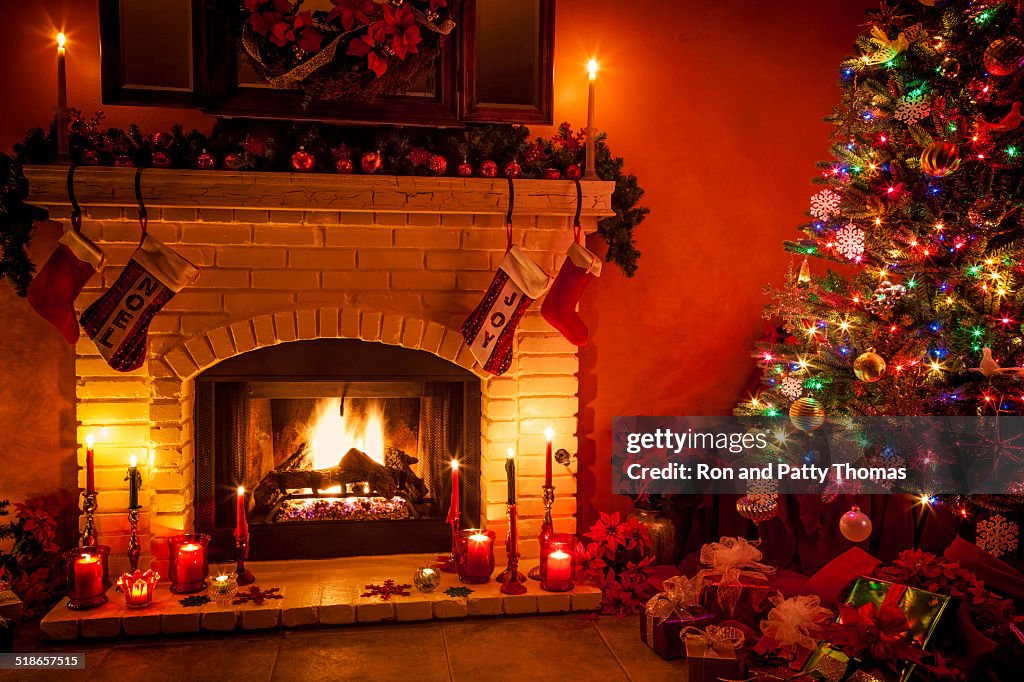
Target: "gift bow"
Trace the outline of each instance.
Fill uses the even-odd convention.
[[[699,590],[696,580],[692,581],[684,576],[678,576],[664,580],[664,590],[650,598],[645,606],[645,610],[647,630],[647,642],[653,642],[653,631],[656,624],[660,625],[670,618],[674,613],[684,622],[691,622],[696,619],[688,609],[696,605],[698,600]]]
[[[817,643],[810,635],[816,632],[832,615],[830,610],[820,606],[820,598],[816,595],[804,595],[786,599],[776,594],[769,598],[774,605],[766,620],[761,621],[760,628],[765,637],[771,639],[780,647],[801,646],[808,649],[814,649]]]
[[[710,653],[718,654],[722,649],[734,651],[742,647],[746,639],[742,630],[733,626],[726,626],[708,625],[705,631],[693,626],[688,626],[681,631],[680,636],[685,645],[692,643],[696,646],[704,645],[704,655],[706,656]]]
[[[774,572],[776,568],[759,562],[763,555],[758,548],[760,541],[750,541],[741,537],[721,537],[719,542],[708,543],[703,546],[700,553],[700,562],[707,567],[698,573],[695,579],[701,587],[714,581],[717,586],[717,599],[721,608],[731,615],[735,609],[741,595],[743,586],[740,579],[745,577],[760,581],[767,582],[767,574]]]

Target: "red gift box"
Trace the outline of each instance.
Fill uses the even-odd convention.
[[[744,660],[738,652],[745,639],[743,632],[734,627],[719,627],[711,624],[704,633],[696,628],[685,628],[682,634],[683,647],[685,652],[688,682],[716,682],[721,679],[740,679],[744,672]]]
[[[699,604],[715,617],[715,622],[733,619],[756,629],[761,620],[772,607],[771,597],[778,592],[769,583],[743,577],[731,582],[720,576],[706,577],[708,581],[701,590]]]

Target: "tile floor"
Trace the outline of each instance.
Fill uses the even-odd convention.
[[[187,682],[211,680],[276,681],[360,680],[413,682],[456,681],[484,682],[580,679],[595,682],[609,680],[677,680],[686,675],[682,661],[664,662],[640,642],[637,618],[618,619],[588,615],[550,615],[383,625],[361,625],[259,633],[207,634],[107,642],[85,641],[58,644],[42,642],[28,630],[20,636],[15,648],[19,651],[85,652],[87,670],[56,672],[28,671],[0,671],[0,682],[34,680],[139,682]]]

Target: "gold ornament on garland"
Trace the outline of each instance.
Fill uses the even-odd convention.
[[[818,401],[811,397],[803,397],[793,402],[790,408],[789,415],[792,422],[798,429],[807,432],[813,431],[819,428],[824,424],[826,415],[824,407]]]
[[[959,168],[961,162],[960,151],[957,145],[947,141],[937,141],[925,148],[920,157],[922,171],[933,177],[944,177],[953,173]]]
[[[992,42],[984,52],[983,61],[985,67],[992,76],[1010,76],[1024,65],[1024,42],[1014,36],[1009,36]]]
[[[778,496],[775,494],[748,494],[739,499],[736,504],[737,511],[742,517],[751,521],[757,524],[770,520],[778,515]]]
[[[883,375],[886,369],[886,363],[883,357],[876,353],[874,348],[869,348],[868,350],[857,357],[854,362],[853,368],[855,376],[861,381],[868,383],[872,383],[879,380]]]

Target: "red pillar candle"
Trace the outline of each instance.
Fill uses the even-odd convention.
[[[87,449],[86,454],[86,494],[93,494],[96,490],[95,486],[94,467],[94,437],[91,433],[86,436],[86,445]]]
[[[573,588],[572,580],[574,556],[573,546],[573,536],[566,534],[553,534],[545,549],[543,576],[541,584],[542,589],[549,591],[567,591]]]
[[[243,540],[247,538],[249,533],[246,515],[246,511],[245,490],[244,486],[239,486],[237,490],[236,528],[235,533],[236,538]]]
[[[494,531],[475,529],[468,529],[460,532],[457,561],[458,574],[461,581],[467,583],[476,584],[488,582],[494,570],[495,564],[493,551],[495,536]]]
[[[208,535],[198,534],[174,536],[169,540],[170,548],[169,572],[171,583],[170,588],[172,592],[185,594],[197,592],[205,589],[208,571],[207,554],[207,546],[210,539]]]
[[[110,551],[109,547],[96,545],[77,548],[67,551],[64,556],[66,569],[66,585],[69,599],[68,608],[75,610],[83,610],[97,607],[107,602],[106,590],[109,586],[107,576],[107,559]]]
[[[545,473],[545,487],[552,487],[552,460],[552,447],[554,432],[555,431],[550,427],[545,430],[546,444]]]

